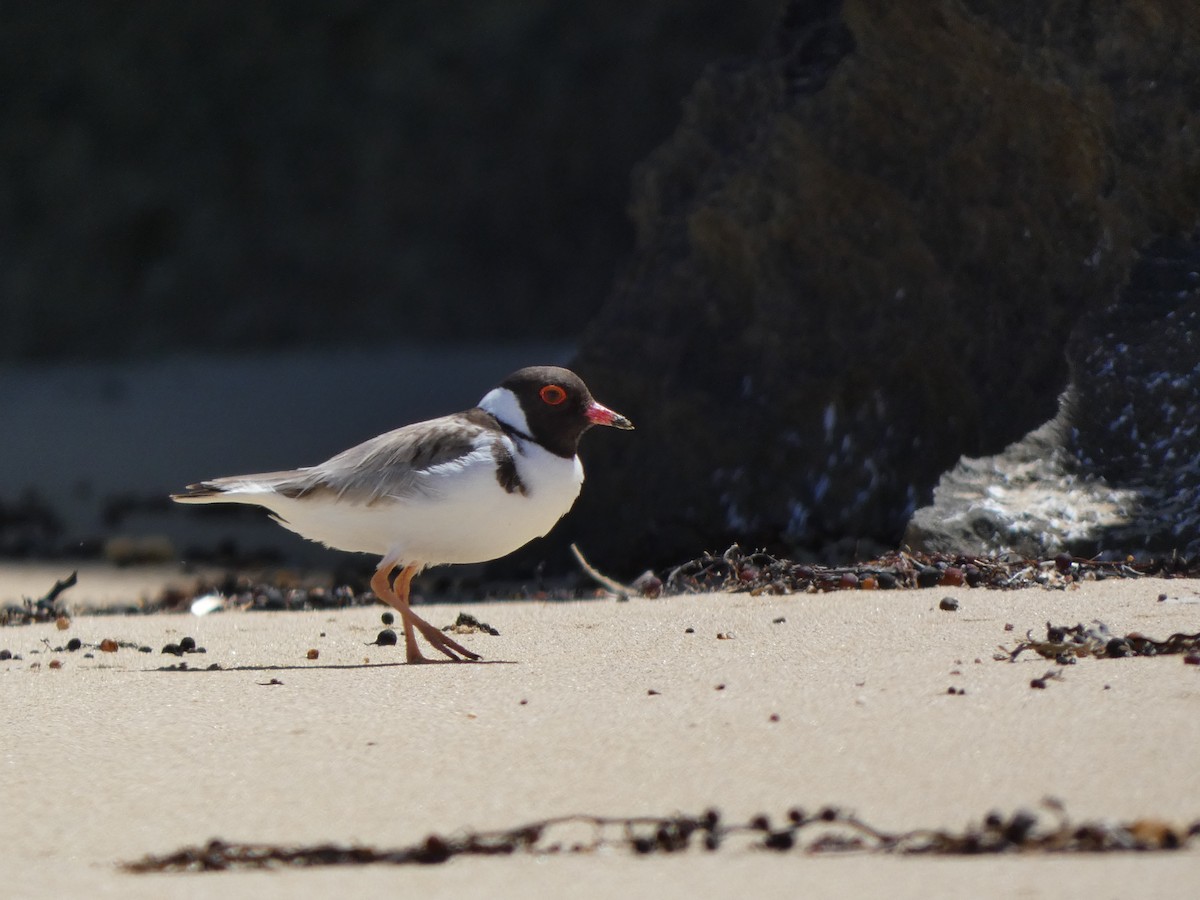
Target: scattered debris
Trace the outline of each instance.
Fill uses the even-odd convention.
[[[747,552],[735,543],[722,554],[708,553],[670,569],[662,580],[661,594],[681,594],[718,591],[748,592],[753,595],[857,589],[888,589],[926,587],[978,587],[1012,589],[1037,586],[1060,590],[1082,580],[1101,580],[1109,577],[1134,578],[1146,576],[1175,577],[1200,577],[1200,555],[1191,560],[1175,556],[1136,563],[1132,557],[1117,561],[1079,558],[1061,554],[1052,559],[1038,560],[1015,556],[989,557],[901,550],[888,553],[875,560],[848,566],[826,566],[780,559],[764,551]]]
[[[1062,680],[1062,674],[1061,670],[1047,670],[1041,677],[1030,680],[1030,687],[1034,689],[1045,689],[1049,680]]]
[[[1056,800],[1044,804],[1055,820],[1044,824],[1035,813],[1021,808],[1008,816],[995,812],[963,830],[924,828],[894,833],[875,827],[851,812],[828,806],[811,813],[799,807],[788,810],[783,821],[775,824],[767,815],[756,815],[746,822],[726,824],[715,808],[695,817],[689,815],[618,817],[574,815],[550,818],[503,830],[470,831],[451,837],[433,834],[413,845],[391,849],[329,843],[291,846],[235,843],[218,840],[121,864],[130,873],[199,872],[318,866],[439,864],[460,856],[507,856],[518,852],[536,855],[581,855],[622,848],[638,855],[682,853],[700,847],[711,853],[728,846],[781,852],[796,851],[812,854],[865,853],[908,855],[963,855],[1027,853],[1054,854],[1118,852],[1176,851],[1190,846],[1200,832],[1200,819],[1187,826],[1149,817],[1124,823],[1106,819],[1074,823]]]
[[[1106,624],[1096,619],[1089,627],[1079,624],[1069,627],[1046,624],[1047,635],[1045,640],[1037,640],[1027,631],[1026,638],[1011,651],[1002,646],[998,648],[1014,661],[1019,654],[1031,649],[1045,658],[1054,659],[1062,664],[1070,664],[1078,657],[1116,658],[1132,656],[1152,656],[1184,653],[1200,650],[1200,632],[1194,634],[1176,633],[1164,640],[1154,640],[1138,632],[1131,632],[1123,636],[1114,636]]]
[[[58,580],[44,596],[36,601],[28,598],[24,599],[22,605],[9,605],[0,610],[0,625],[24,625],[54,621],[60,630],[69,627],[70,621],[65,611],[58,602],[58,598],[63,592],[77,584],[78,572],[74,571],[64,579]],[[66,626],[59,624],[59,620],[66,620]]]
[[[576,560],[584,572],[597,583],[611,593],[615,594],[618,598],[641,594],[638,588],[624,584],[599,572],[586,559],[575,543],[571,543],[570,549]],[[663,583],[659,582],[657,586],[655,596],[661,591]],[[655,577],[650,572],[651,578]],[[642,580],[647,576],[643,575]]]
[[[185,636],[177,643],[170,643],[163,646],[160,653],[181,656],[187,653],[194,653],[203,654],[207,652],[205,647],[201,647],[197,646],[196,641],[191,636]],[[143,652],[149,652],[148,648],[141,651]]]
[[[461,634],[469,634],[482,632],[494,636],[499,636],[500,632],[491,626],[478,620],[474,616],[460,612],[455,622],[450,625],[443,627],[442,632]]]
[[[190,606],[190,612],[197,617],[203,616],[225,609],[225,598],[218,594],[214,593],[208,593],[193,600]]]

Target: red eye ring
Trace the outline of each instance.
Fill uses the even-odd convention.
[[[565,389],[556,384],[552,384],[544,386],[540,389],[539,394],[542,400],[549,405],[554,406],[559,405],[565,401],[567,397],[567,393]]]

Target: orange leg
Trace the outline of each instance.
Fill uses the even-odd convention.
[[[395,567],[394,563],[384,561],[378,568],[371,581],[371,586],[379,598],[397,611],[402,617],[405,637],[406,657],[407,663],[420,663],[429,661],[421,652],[416,640],[415,630],[419,630],[433,647],[452,659],[478,659],[479,655],[468,650],[411,611],[409,604],[410,583],[417,570],[417,566],[406,566],[396,575],[394,588],[389,577]]]

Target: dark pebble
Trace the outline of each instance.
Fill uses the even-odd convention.
[[[1027,838],[1037,821],[1036,816],[1025,810],[1018,810],[1004,829],[1004,838],[1015,844],[1020,844]]]
[[[395,623],[394,617],[393,613],[389,612],[384,612],[381,616],[381,620],[383,624],[389,626]]]
[[[138,651],[142,653],[152,653],[152,647],[146,645],[138,647]]]
[[[684,629],[686,634],[691,634],[695,632],[695,629],[692,627],[688,627]]]
[[[196,650],[196,641],[191,636],[186,636],[179,641],[179,648],[184,652],[192,652]]]
[[[1194,652],[1186,654],[1183,658],[1183,663],[1189,665],[1200,665],[1200,653]]]
[[[885,590],[897,588],[897,579],[895,575],[889,572],[879,572],[876,576],[879,588]]]
[[[939,603],[939,609],[946,611],[957,611],[959,608],[959,601],[953,597],[943,597]]]
[[[10,650],[6,649],[2,649],[0,652],[0,660],[8,660],[12,658],[12,654]]]
[[[78,638],[72,638],[67,642],[66,647],[67,650],[72,652],[78,650],[82,647],[82,641]]]
[[[942,571],[932,566],[928,566],[920,569],[917,574],[916,579],[918,587],[926,588],[936,586],[940,583],[942,576]]]
[[[978,587],[984,580],[983,574],[978,567],[972,564],[968,564],[964,569],[964,577],[966,582],[969,587]]]
[[[763,841],[765,848],[780,851],[786,851],[793,847],[795,842],[794,835],[788,831],[779,831],[771,834]]]
[[[781,616],[772,620],[774,624],[781,624],[786,622],[786,618]]]
[[[397,644],[397,637],[396,632],[391,629],[385,629],[380,631],[375,642],[373,644],[381,646],[389,646]]]
[[[181,656],[183,651],[178,644],[170,643],[163,646],[161,653]]]
[[[1046,689],[1046,681],[1042,678],[1038,678],[1031,680],[1030,687],[1036,689]]]

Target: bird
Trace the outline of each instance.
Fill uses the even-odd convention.
[[[433,648],[456,662],[481,658],[411,611],[409,600],[412,578],[428,566],[485,562],[499,558],[548,533],[575,502],[585,477],[577,449],[582,435],[595,424],[632,431],[631,420],[596,401],[581,378],[569,369],[555,366],[529,366],[508,375],[469,410],[404,426],[366,441],[313,466],[284,471],[216,478],[192,484],[170,498],[185,504],[237,503],[263,507],[285,528],[333,549],[376,555],[380,560],[370,583],[375,595],[402,617],[407,663],[428,663],[415,638],[419,631]]]

